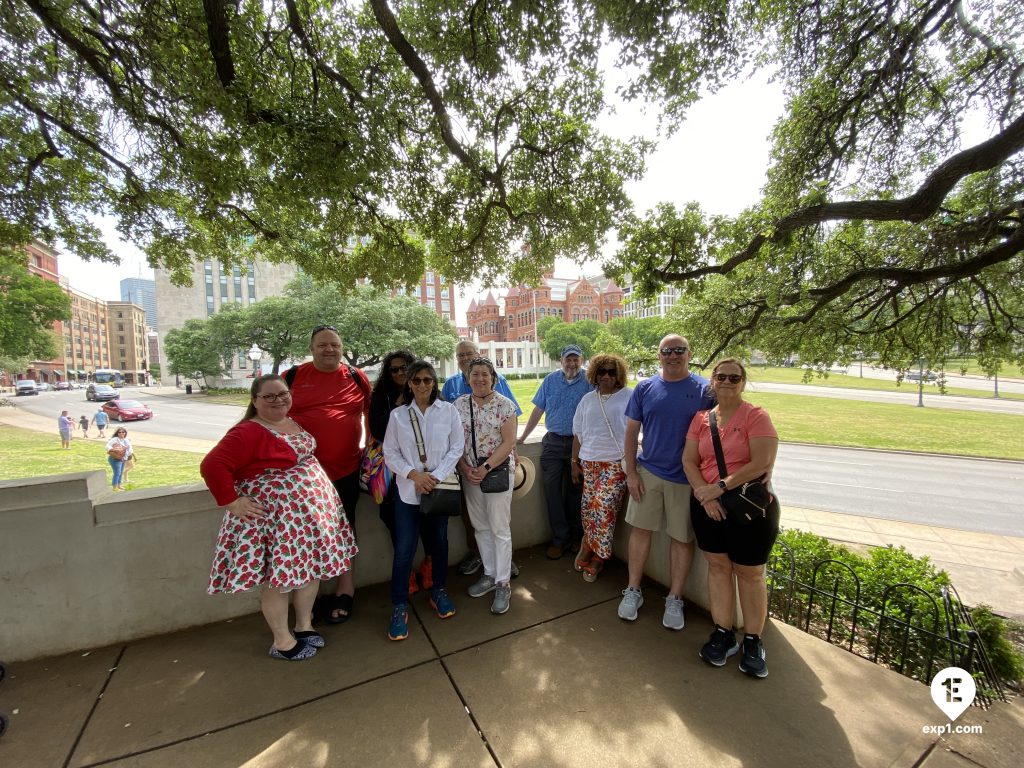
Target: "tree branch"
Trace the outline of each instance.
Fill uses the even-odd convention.
[[[230,0],[203,0],[203,6],[206,18],[206,23],[211,55],[214,61],[218,79],[225,88],[230,88],[235,79],[235,72],[230,43],[230,31],[227,16],[227,10]]]
[[[306,31],[294,0],[285,0],[290,28],[298,39],[302,48],[319,70],[323,72],[330,80],[344,89],[357,101],[362,102],[365,98],[358,88],[340,73],[326,63],[312,44]]]

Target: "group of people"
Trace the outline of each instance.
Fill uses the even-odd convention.
[[[352,563],[356,552],[354,509],[358,500],[363,426],[387,469],[378,509],[393,543],[389,639],[407,638],[409,596],[420,587],[429,592],[429,604],[441,620],[457,611],[447,590],[449,514],[424,514],[423,502],[453,487],[459,488],[470,551],[458,568],[463,574],[483,573],[467,590],[472,599],[492,594],[490,611],[498,616],[509,610],[516,567],[512,560],[511,503],[517,448],[546,417],[540,464],[552,540],[545,554],[552,559],[574,554],[574,570],[594,582],[611,556],[616,522],[628,495],[628,583],[617,611],[621,619],[634,621],[644,601],[641,582],[654,531],[664,530],[670,538],[670,587],[663,616],[663,626],[677,631],[685,627],[683,596],[696,542],[706,556],[714,631],[699,656],[717,667],[742,650],[740,670],[757,678],[768,675],[760,634],[767,615],[765,564],[778,531],[779,508],[774,496],[762,517],[747,524],[727,515],[721,496],[749,482],[769,482],[779,439],[766,412],[742,400],[747,371],[734,357],[716,363],[710,381],[690,371],[691,347],[680,335],[665,336],[659,347],[660,372],[630,389],[626,362],[618,355],[596,354],[584,372],[581,347],[570,345],[561,350],[561,369],[545,377],[533,400],[534,408],[521,435],[517,435],[519,408],[505,380],[470,341],[456,348],[460,371],[440,386],[434,366],[402,350],[387,354],[373,390],[362,372],[342,362],[342,340],[333,326],[319,326],[310,335],[311,362],[254,380],[247,412],[202,462],[201,472],[217,502],[225,508],[208,589],[210,593],[243,591],[262,586],[262,609],[273,636],[270,656],[283,659],[308,659],[326,644],[311,623],[319,581],[338,578],[335,594],[328,598],[326,621],[339,624],[354,614]],[[735,577],[744,619],[742,645],[733,631]],[[288,593],[294,592],[295,625],[288,627]],[[426,554],[417,573],[413,561],[420,541]]]
[[[80,429],[83,438],[88,438],[88,431],[91,425],[95,425],[100,439],[105,439],[105,431],[108,421],[107,414],[100,408],[92,419],[83,414],[77,421],[70,415],[68,410],[62,410],[57,420],[58,430],[62,444],[62,448],[68,449],[76,426]]]

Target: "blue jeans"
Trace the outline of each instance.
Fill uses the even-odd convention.
[[[582,483],[573,484],[571,473],[572,436],[563,436],[548,431],[542,439],[542,450],[540,459],[542,479],[550,526],[552,531],[552,544],[565,546],[582,538],[581,505]]]
[[[433,593],[445,587],[448,565],[448,540],[447,535],[448,517],[422,515],[419,506],[405,503],[396,493],[394,513],[394,554],[391,584],[391,600],[393,605],[407,604],[409,600],[408,588],[409,578],[421,530],[425,541],[429,543],[426,554],[432,557]]]
[[[119,460],[112,457],[108,456],[108,461],[113,471],[112,487],[116,487],[120,485],[125,463],[124,460]]]

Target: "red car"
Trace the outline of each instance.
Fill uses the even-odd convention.
[[[136,420],[144,420],[152,418],[153,414],[152,410],[146,405],[136,400],[125,400],[115,399],[104,403],[101,408],[108,416],[111,420],[115,420],[120,422]]]

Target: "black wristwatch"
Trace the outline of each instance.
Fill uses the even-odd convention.
[[[718,482],[718,487],[725,493],[728,489],[725,480],[720,479]]]
[[[483,468],[488,471],[492,469],[491,465],[487,462],[483,463]]]

